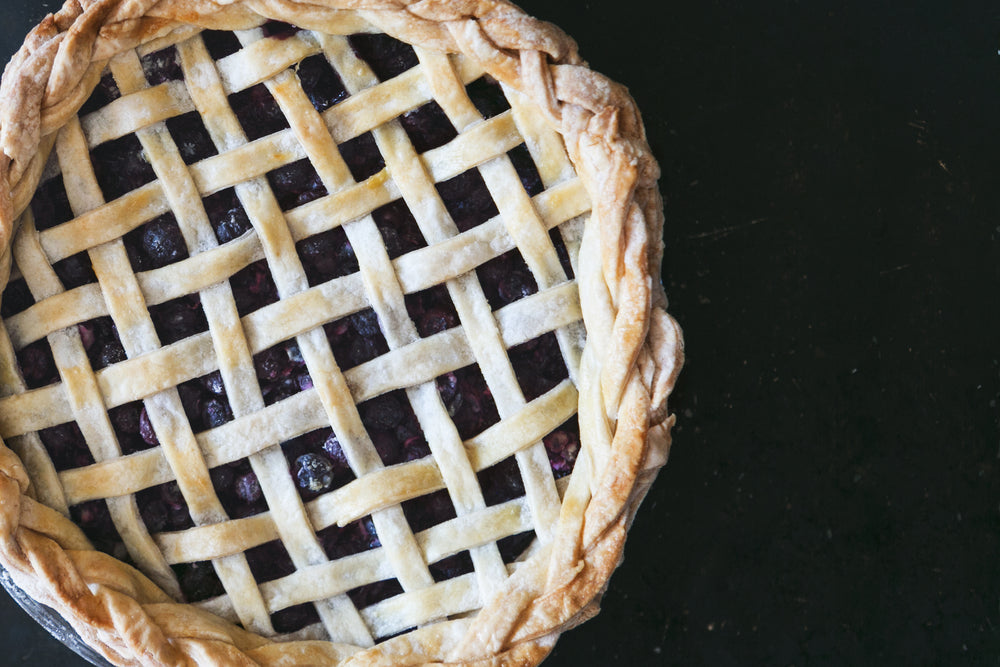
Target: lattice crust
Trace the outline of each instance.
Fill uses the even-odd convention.
[[[0,165],[7,180],[0,203],[6,293],[0,343],[0,453],[0,554],[19,584],[61,612],[111,660],[122,664],[157,663],[533,664],[545,656],[561,631],[589,617],[621,553],[626,525],[665,458],[670,436],[665,403],[681,361],[681,344],[657,283],[662,219],[651,158],[633,104],[622,89],[581,66],[569,38],[504,3],[234,2],[107,2],[71,4],[34,31],[4,77]],[[383,73],[352,41],[385,32],[414,45],[415,61]],[[452,394],[458,377],[482,387],[496,416],[466,428]],[[106,508],[120,561],[100,553],[67,516],[87,527],[97,508]],[[566,380],[539,384],[524,370],[540,340],[563,361]],[[321,467],[316,488],[301,493],[305,451],[320,441],[344,475]],[[485,188],[493,202],[470,223],[455,183]],[[317,100],[306,72],[316,64],[344,88],[338,99]],[[273,111],[259,130],[246,124],[241,99],[273,98]],[[222,586],[189,606],[186,575],[208,571]],[[482,109],[471,90],[499,79],[508,108]],[[181,519],[152,520],[149,499],[170,493]],[[50,443],[71,431],[89,449],[70,462]],[[346,358],[337,341],[349,326],[364,337],[367,353]],[[523,284],[497,283],[495,265],[523,258]],[[239,42],[216,59],[206,28],[232,30]],[[406,447],[388,455],[377,430],[410,428]],[[432,138],[416,129],[430,117],[454,128],[454,137]],[[504,464],[517,489],[496,494],[488,480]],[[245,509],[219,489],[225,475],[239,477]],[[351,267],[332,270],[315,249],[336,247]],[[211,151],[184,143],[183,127],[204,133]],[[400,219],[412,222],[414,243],[393,240]],[[139,420],[140,443],[118,427],[128,414]],[[423,299],[454,308],[421,320]],[[29,377],[38,359],[56,369],[49,380]],[[579,422],[580,456],[570,477],[576,447],[564,448]],[[108,166],[105,150],[143,158]],[[402,406],[387,425],[377,402]],[[190,391],[210,391],[194,415]],[[447,506],[425,521],[414,507]],[[123,187],[121,174],[134,172],[143,184]],[[94,330],[114,340],[96,351]],[[273,18],[303,27],[300,32],[266,22]],[[275,561],[277,571],[262,574],[260,559]],[[247,306],[246,292],[271,295]],[[313,181],[306,195],[288,182]]]

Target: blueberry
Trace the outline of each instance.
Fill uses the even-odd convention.
[[[364,423],[368,426],[378,429],[389,430],[400,424],[405,418],[404,410],[397,399],[392,394],[384,394],[366,402],[364,412]]]
[[[248,231],[252,226],[243,208],[241,207],[233,207],[225,211],[217,220],[215,224],[215,232],[219,243],[223,244],[236,239],[240,237]]]
[[[235,489],[237,497],[247,503],[253,503],[261,499],[262,492],[257,475],[251,472],[241,476],[237,479]]]
[[[155,269],[187,257],[187,249],[183,237],[177,224],[167,216],[162,216],[149,223],[145,227],[142,238],[143,248]]]
[[[116,341],[111,341],[103,345],[99,354],[97,367],[103,368],[112,364],[121,362],[126,360],[126,354],[121,344]]]
[[[456,317],[442,309],[434,308],[427,311],[421,319],[418,328],[421,336],[426,337],[446,330],[453,327],[457,324]]]
[[[507,110],[510,106],[498,82],[491,75],[485,75],[467,86],[467,91],[471,100],[484,119],[489,119]]]
[[[322,112],[346,98],[348,94],[340,78],[323,55],[316,55],[302,61],[297,68],[297,73],[303,88],[313,105],[318,111]]]
[[[333,467],[329,459],[312,453],[307,453],[297,458],[295,466],[297,483],[300,488],[316,493],[327,490],[333,485]]]
[[[498,292],[501,299],[508,304],[531,295],[537,292],[536,284],[532,275],[526,271],[513,271],[502,279],[498,287]]]
[[[181,80],[183,76],[176,47],[172,46],[142,57],[141,62],[144,73],[149,84],[153,86],[172,80]]]
[[[226,391],[220,371],[216,370],[201,379],[204,386],[210,393],[220,396],[226,396]]]
[[[232,415],[228,403],[218,398],[212,398],[204,402],[202,410],[202,416],[203,422],[206,428],[214,428],[224,424],[232,419]]]
[[[360,58],[366,61],[379,79],[383,81],[392,78],[413,67],[419,62],[414,51],[411,46],[382,33],[375,34],[359,33],[349,37],[349,42],[355,54]]]
[[[218,577],[211,562],[203,561],[172,566],[178,577],[180,586],[187,602],[195,602],[215,597],[224,594],[225,590]]]
[[[339,440],[335,434],[331,432],[323,444],[323,449],[329,457],[332,463],[336,466],[345,468],[349,467],[348,461],[341,444]]]
[[[145,407],[143,407],[140,417],[139,424],[139,433],[141,438],[150,446],[159,446],[159,441],[153,428],[147,411]]]
[[[432,101],[422,106],[404,113],[400,118],[400,122],[407,133],[417,153],[421,153],[446,144],[457,136],[457,132],[447,116],[436,101]]]
[[[17,353],[18,360],[25,382],[30,390],[56,382],[58,374],[48,341],[44,338],[25,347]]]
[[[82,252],[53,264],[53,268],[63,285],[67,290],[97,281],[88,253]]]
[[[9,282],[0,300],[0,317],[7,318],[24,311],[34,304],[34,299],[24,279],[16,279]]]
[[[350,316],[350,322],[352,327],[359,336],[366,337],[373,337],[381,334],[378,318],[375,312],[371,308],[358,312]]]

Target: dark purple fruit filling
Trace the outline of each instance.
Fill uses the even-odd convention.
[[[313,383],[297,343],[293,340],[287,340],[254,355],[254,366],[266,406],[270,405],[305,390],[312,388]]]
[[[566,476],[573,471],[580,448],[580,442],[579,427],[576,414],[557,429],[546,436],[543,440],[553,473],[557,479]]]
[[[558,383],[569,377],[557,339],[551,332],[510,349],[508,355],[526,400],[531,401],[554,388]]]
[[[510,105],[498,81],[491,76],[487,74],[469,84],[466,88],[467,93],[473,103],[485,120],[498,115],[509,109]]]
[[[345,142],[338,146],[339,151],[356,182],[362,182],[379,172],[386,166],[372,134],[368,132]]]
[[[242,317],[263,307],[278,301],[278,295],[277,288],[270,273],[266,260],[263,259],[249,265],[230,278],[230,285],[232,289],[238,313]]]
[[[175,46],[171,46],[164,49],[145,55],[140,60],[147,82],[153,86],[173,80],[182,80],[183,76],[179,55]]]
[[[530,545],[535,538],[535,531],[528,531],[503,538],[497,541],[497,545],[504,563],[510,563],[516,560]]]
[[[394,259],[402,255],[427,245],[414,217],[401,198],[374,210],[372,216],[381,235],[390,259]]]
[[[168,345],[184,338],[189,337],[208,330],[208,325],[206,317],[200,303],[200,298],[198,294],[186,295],[148,308],[155,328],[163,345]]]
[[[303,603],[279,611],[272,614],[270,618],[275,631],[282,634],[295,632],[310,625],[317,624],[321,620],[317,612],[313,603]]]
[[[282,211],[290,210],[325,196],[329,193],[309,159],[302,159],[269,172],[267,178]]]
[[[537,284],[529,268],[518,250],[514,249],[489,261],[477,268],[477,273],[486,297],[492,309],[497,310],[509,304],[538,292]]]
[[[439,394],[462,439],[467,440],[500,421],[496,405],[491,392],[478,366],[474,364],[437,377],[436,384]]]
[[[7,318],[22,312],[35,303],[34,299],[26,282],[23,278],[9,281],[0,300],[0,317]]]
[[[262,82],[244,91],[231,94],[229,98],[230,104],[248,138],[252,141],[288,128],[289,124],[277,103]]]
[[[123,238],[133,271],[138,272],[159,268],[187,258],[188,252],[184,239],[172,213],[166,213],[127,233]]]
[[[252,225],[238,197],[234,188],[228,188],[203,198],[203,204],[218,241],[223,244],[238,238],[251,229]]]
[[[377,317],[373,310],[369,308],[323,326],[337,363],[341,369],[346,370],[371,360],[388,352],[388,345],[379,327]]]
[[[317,111],[323,112],[349,96],[339,76],[323,55],[316,55],[305,59],[297,66],[296,70],[304,91]]]
[[[247,550],[245,555],[254,578],[259,583],[270,581],[292,574],[296,569],[288,553],[281,540],[275,540]]]
[[[190,165],[218,154],[218,151],[200,115],[196,110],[167,120],[165,124],[176,145],[185,164]]]
[[[261,26],[264,37],[282,40],[290,38],[302,29],[287,23],[273,20],[267,22]]]
[[[435,582],[440,582],[473,572],[474,566],[469,551],[463,551],[432,564],[428,567]]]
[[[98,110],[122,96],[110,71],[105,71],[102,76],[98,84],[88,99],[79,110],[78,115],[81,117]]]
[[[555,228],[550,231],[550,239],[555,249],[561,265],[568,279],[574,279],[574,273],[566,245],[565,244],[562,235],[557,228]]]
[[[421,497],[412,499],[401,503],[404,514],[413,532],[419,532],[457,517],[457,513],[447,490],[443,489]]]
[[[380,547],[381,545],[370,516],[356,520],[341,527],[334,525],[328,527],[317,532],[318,536],[326,554],[329,559],[335,560]]]
[[[352,246],[343,229],[338,227],[302,240],[295,245],[310,285],[314,286],[359,271],[359,266]]]
[[[449,213],[461,232],[467,231],[491,219],[499,213],[495,203],[478,169],[473,168],[451,179],[438,183],[436,187]]]
[[[458,133],[439,104],[435,100],[400,115],[400,121],[417,153],[421,153],[443,145],[457,137]]]
[[[356,34],[349,37],[349,42],[356,56],[366,61],[380,81],[385,81],[392,78],[417,65],[418,61],[416,54],[412,47],[385,34]]]
[[[395,596],[402,594],[403,590],[397,579],[391,579],[370,584],[351,590],[347,594],[358,609],[363,609]]]
[[[210,55],[215,60],[219,60],[239,51],[242,47],[238,38],[232,32],[226,31],[206,30],[200,34]]]
[[[288,464],[290,474],[296,485],[303,500],[307,502],[325,493],[341,487],[355,478],[338,438],[329,428],[316,430],[282,443],[282,450]]]
[[[491,507],[513,499],[519,498],[525,495],[525,491],[519,469],[515,458],[511,457],[481,471],[477,474],[486,504]]]
[[[39,186],[30,204],[35,222],[36,230],[41,231],[72,220],[74,216],[68,198],[61,175],[57,175]]]
[[[408,314],[416,326],[421,337],[428,337],[458,325],[460,321],[455,307],[444,285],[437,285],[426,290],[406,295],[404,299]]]
[[[268,506],[257,477],[247,459],[242,460],[214,468],[209,472],[216,494],[228,516],[233,519],[239,519],[258,514],[268,510]]]
[[[193,432],[198,433],[223,425],[233,419],[232,411],[225,393],[218,394],[213,391],[214,387],[209,374],[183,383],[177,387],[183,407]]]
[[[173,481],[142,490],[136,493],[136,500],[142,518],[148,530],[152,534],[168,531],[178,531],[194,527],[194,522],[190,515],[187,504],[176,481]]]
[[[425,457],[430,451],[415,415],[403,390],[396,390],[363,402],[357,406],[363,423],[384,465],[392,465]]]
[[[150,448],[152,445],[145,440],[140,433],[142,416],[144,412],[144,407],[142,401],[134,401],[109,409],[108,413],[110,421],[123,454],[127,455]],[[147,437],[153,434],[147,415],[145,419]]]
[[[89,449],[83,435],[75,421],[39,430],[38,434],[57,471],[79,468],[95,463],[95,459]]]
[[[106,201],[112,201],[127,193],[155,180],[156,176],[151,164],[146,159],[143,149],[136,135],[127,135],[122,138],[106,142],[92,149],[91,157],[98,182]]]
[[[93,283],[97,281],[88,252],[84,251],[55,263],[53,267],[65,289],[69,290],[87,284]]]
[[[82,343],[94,370],[98,370],[113,364],[126,360],[126,355],[117,332],[117,328],[110,317],[104,316],[77,325]]]
[[[544,189],[540,176],[528,150],[524,143],[508,152],[508,155],[520,179],[525,190],[530,196],[534,196],[542,192]]]
[[[106,500],[93,500],[70,507],[70,517],[81,529],[96,549],[126,563],[132,564],[130,556],[112,520]]]
[[[182,563],[171,566],[178,580],[186,602],[192,603],[224,595],[225,590],[210,560],[190,563]]]
[[[58,381],[59,377],[50,346],[47,339],[43,338],[17,351],[16,355],[25,383],[29,389],[35,389],[46,386]]]

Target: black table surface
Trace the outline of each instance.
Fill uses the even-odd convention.
[[[1000,187],[1000,9],[984,2],[902,4],[887,10],[851,3],[725,0],[654,5],[646,1],[526,0],[521,6],[573,34],[590,66],[628,85],[644,113],[650,143],[661,164],[667,223],[664,280],[674,314],[685,329],[688,361],[671,406],[678,416],[673,453],[635,522],[622,566],[612,580],[599,617],[564,636],[546,665],[689,665],[1000,664],[1000,298]],[[0,604],[0,664],[81,664],[5,599]],[[8,58],[31,24],[57,4],[6,0],[0,54]]]

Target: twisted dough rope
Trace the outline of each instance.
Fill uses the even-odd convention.
[[[526,93],[558,128],[595,205],[585,233],[581,261],[599,261],[602,270],[580,277],[581,303],[588,335],[583,364],[595,374],[582,373],[580,420],[595,425],[598,436],[584,435],[582,454],[565,499],[557,538],[511,577],[505,589],[472,620],[442,624],[437,632],[416,631],[363,651],[322,642],[276,643],[243,631],[187,605],[176,604],[135,570],[88,548],[79,528],[26,496],[29,482],[17,457],[0,443],[0,557],[20,587],[61,612],[86,640],[117,664],[312,664],[341,662],[348,665],[533,665],[546,656],[560,633],[593,615],[610,574],[620,561],[627,526],[667,455],[673,418],[667,416],[666,401],[682,362],[683,348],[677,324],[665,313],[666,299],[656,277],[662,256],[662,204],[656,184],[659,172],[647,145],[639,113],[624,88],[582,66],[574,43],[562,32],[502,0],[314,0],[309,4],[288,0],[73,0],[35,29],[7,68],[0,90],[6,104],[0,111],[0,287],[7,285],[14,224],[31,199],[54,136],[87,98],[109,57],[187,25],[241,30],[274,18],[321,31],[345,10],[354,10],[387,33],[427,48],[464,53],[501,81]]]

